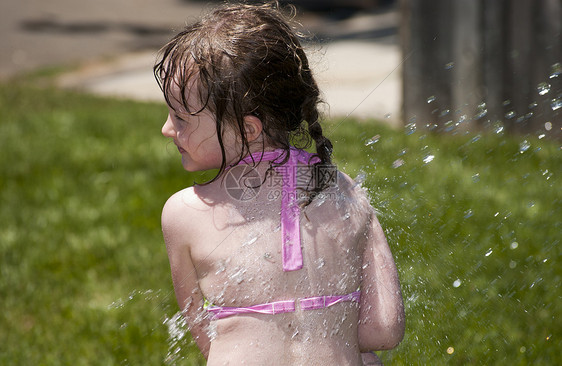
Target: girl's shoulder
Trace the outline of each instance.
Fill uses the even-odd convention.
[[[188,230],[193,224],[193,216],[202,210],[202,203],[200,198],[196,195],[193,186],[179,191],[172,195],[166,202],[162,210],[162,230],[175,231],[179,230],[183,231]]]
[[[369,213],[373,209],[370,203],[370,199],[367,191],[362,185],[360,180],[353,180],[350,176],[343,172],[338,170],[337,183],[337,188],[340,194],[344,195],[345,197],[356,205],[358,209],[362,209]]]

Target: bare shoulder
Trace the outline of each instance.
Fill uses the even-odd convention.
[[[195,193],[192,186],[177,192],[168,199],[163,207],[161,220],[162,224],[162,228],[165,238],[171,240],[178,237],[185,237],[193,228],[193,218],[201,209],[201,202]]]
[[[166,202],[163,208],[162,213],[162,219],[167,221],[182,216],[177,214],[184,214],[189,213],[191,207],[193,209],[193,204],[197,204],[197,197],[194,192],[193,187],[190,187],[179,191],[170,196]]]
[[[338,170],[338,177],[337,183],[339,192],[344,195],[347,199],[353,203],[357,210],[364,212],[366,216],[370,216],[374,210],[371,205],[366,189],[358,182],[345,173]]]

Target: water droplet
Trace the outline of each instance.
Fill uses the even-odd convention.
[[[537,102],[533,102],[531,103],[530,103],[528,107],[529,109],[533,109],[537,107],[538,105],[538,103]]]
[[[551,100],[551,109],[554,111],[560,109],[562,106],[562,99],[560,96]]]
[[[436,100],[436,97],[432,95],[433,96],[431,96],[427,98],[427,102],[428,104],[431,103]]]
[[[361,172],[355,177],[354,181],[356,185],[361,185],[366,179],[366,173],[362,172]]]
[[[522,154],[526,151],[531,147],[531,144],[526,140],[524,140],[524,141],[520,143],[519,150],[520,153]]]
[[[516,268],[517,264],[515,261],[511,260],[510,259],[509,267],[512,269]]]
[[[480,103],[477,107],[477,111],[475,117],[474,115],[474,119],[479,119],[487,115],[487,108],[486,103]]]
[[[515,241],[511,243],[510,246],[510,247],[512,250],[517,248],[518,246],[518,242],[515,242]]]
[[[319,258],[317,261],[317,269],[319,269],[323,267],[324,267],[325,263],[325,260],[323,258]]]
[[[459,124],[463,123],[468,120],[468,116],[464,114],[460,116],[457,122],[457,125],[461,125]]]
[[[477,173],[472,176],[472,180],[475,184],[476,183],[480,181],[480,178],[479,173]]]
[[[416,123],[414,122],[409,122],[405,127],[405,131],[406,135],[410,135],[416,132]],[[412,121],[412,118],[415,122],[415,117],[413,117],[409,120]]]
[[[393,168],[397,168],[401,167],[405,163],[403,159],[398,159],[394,161],[392,165]]]
[[[386,113],[384,116],[385,119],[389,119],[391,117],[391,113]]]
[[[424,164],[427,164],[434,160],[435,156],[431,154],[427,154],[429,155],[426,155],[423,159]]]
[[[506,113],[505,116],[507,119],[511,119],[515,117],[516,115],[517,114],[513,111],[510,111]]]
[[[365,145],[366,146],[370,146],[378,142],[380,138],[380,135],[377,134],[371,138],[366,140]]]
[[[547,94],[550,90],[551,89],[551,85],[545,82],[542,82],[537,85],[537,91],[540,96]]]
[[[552,65],[551,66],[551,75],[548,77],[551,79],[556,78],[562,74],[562,63],[556,63]]]
[[[520,352],[523,353],[527,352],[526,351],[526,347],[525,346],[521,346],[520,348]]]
[[[251,239],[242,244],[242,246],[247,246],[252,244],[256,242],[258,238],[256,237],[255,237]]]
[[[453,287],[457,288],[461,285],[462,281],[460,279],[456,279],[453,283]]]
[[[474,212],[470,209],[466,211],[465,210],[464,217],[466,219],[467,219],[473,216]]]
[[[448,109],[444,109],[446,110],[442,110],[439,116],[439,117],[443,117],[449,114],[450,112],[450,110]]]
[[[454,62],[450,62],[444,65],[446,66],[444,68],[447,70],[449,70],[453,68],[455,63]]]
[[[490,247],[487,252],[485,254],[486,257],[490,256],[492,253],[493,251]]]
[[[246,270],[241,268],[238,268],[238,270],[236,272],[229,276],[230,279],[235,281],[238,284],[242,283],[244,280],[244,276],[246,272]]]
[[[495,133],[499,135],[503,133],[504,131],[504,127],[502,123],[498,121],[494,126],[493,128]]]
[[[350,213],[347,212],[343,217],[343,220],[348,220],[350,217],[351,216]]]
[[[452,347],[448,347],[447,349],[447,353],[450,355],[454,353],[454,348]]]
[[[511,104],[511,100],[508,99],[506,100],[502,103],[503,106],[507,106]]]

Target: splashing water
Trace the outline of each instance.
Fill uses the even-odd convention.
[[[545,82],[541,82],[537,87],[538,94],[542,96],[543,95],[547,94],[550,90],[551,89],[551,85]]]
[[[562,63],[556,63],[551,66],[551,73],[549,77],[551,79],[558,78],[562,73]]]
[[[428,164],[434,160],[435,156],[433,154],[429,154],[427,155],[423,158],[423,162],[424,164]]]
[[[177,312],[170,318],[166,317],[162,323],[167,326],[168,332],[168,341],[169,347],[168,352],[164,360],[166,365],[174,365],[183,358],[181,355],[181,350],[183,346],[184,340],[188,334],[187,325],[184,317],[181,312]]]
[[[562,107],[562,96],[559,95],[558,97],[551,100],[551,108],[554,112]]]
[[[369,139],[365,142],[365,146],[369,146],[373,145],[379,141],[380,139],[380,135],[376,134],[378,135],[376,135]]]
[[[526,140],[524,140],[524,141],[520,143],[519,150],[520,153],[522,154],[528,150],[531,146],[531,144]]]
[[[561,216],[562,196],[558,193],[561,149],[545,138],[558,127],[553,121],[545,122],[537,132],[518,137],[510,135],[509,126],[539,117],[543,108],[558,108],[556,83],[552,81],[538,86],[535,92],[542,97],[528,104],[529,111],[518,112],[511,100],[505,100],[503,116],[496,120],[490,120],[487,103],[478,104],[473,116],[441,106],[434,114],[451,120],[448,125],[450,133],[435,137],[432,132],[419,131],[416,117],[409,119],[400,142],[388,132],[376,131],[380,138],[379,143],[364,148],[371,165],[358,167],[366,176],[364,185],[369,190],[390,244],[397,258],[407,315],[411,322],[405,343],[389,353],[389,363],[408,363],[399,353],[412,352],[418,356],[417,362],[431,364],[438,360],[450,360],[416,353],[413,349],[426,349],[439,340],[447,343],[446,334],[457,334],[454,345],[445,343],[441,351],[446,356],[470,361],[475,348],[489,365],[511,359],[509,355],[525,344],[528,360],[540,359],[545,352],[554,357],[554,346],[544,345],[545,334],[552,334],[554,312],[556,297],[545,285],[544,269],[552,272],[550,286],[562,278],[562,272],[551,265],[560,241],[553,233],[562,228],[551,219],[547,225],[538,218]],[[461,125],[476,120],[487,128],[476,133],[454,134]],[[528,334],[515,335],[518,328],[538,320],[543,328]],[[549,300],[540,300],[542,311],[534,307],[535,294],[545,294]],[[502,315],[483,318],[473,315],[497,309]],[[514,325],[506,307],[514,310],[522,318]],[[502,335],[494,335],[492,329],[511,329]],[[447,313],[455,320],[454,324],[440,318]],[[430,95],[423,102],[436,103],[434,96]],[[427,309],[433,309],[435,316],[429,315]],[[535,228],[542,228],[540,235]]]

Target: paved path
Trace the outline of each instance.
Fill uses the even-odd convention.
[[[1,3],[0,8],[0,78],[5,78],[18,73],[51,66],[79,65],[74,72],[63,74],[59,81],[61,86],[106,95],[144,100],[163,100],[151,72],[157,49],[187,22],[194,21],[209,5],[203,2],[180,0],[51,0],[47,2],[39,0],[20,0]],[[363,12],[344,19],[303,12],[298,21],[324,42],[307,45],[312,66],[329,107],[328,114],[333,117],[350,115],[360,118],[376,117],[398,125],[399,119],[401,76],[401,57],[397,43],[397,15],[394,10],[382,12]]]

